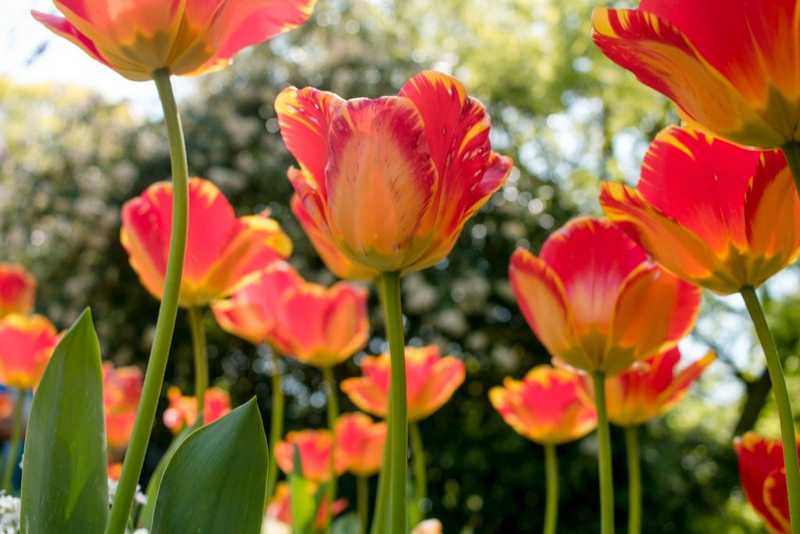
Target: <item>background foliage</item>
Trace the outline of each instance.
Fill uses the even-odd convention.
[[[454,73],[491,109],[495,149],[513,156],[517,165],[506,187],[468,224],[453,254],[441,265],[403,280],[408,333],[412,344],[435,343],[466,360],[469,378],[450,403],[420,426],[430,455],[431,516],[442,518],[446,532],[528,532],[540,529],[544,499],[542,450],[507,428],[488,403],[487,390],[508,375],[519,376],[548,357],[524,323],[510,295],[506,273],[508,257],[518,245],[536,250],[548,233],[578,213],[595,213],[598,179],[634,179],[648,139],[675,118],[667,104],[598,54],[590,39],[591,0],[496,0],[488,10],[486,0],[322,0],[309,25],[238,58],[234,68],[202,78],[200,91],[182,105],[192,173],[215,180],[241,214],[269,209],[294,237],[297,251],[292,261],[308,278],[331,281],[287,208],[291,190],[284,172],[292,162],[280,140],[272,104],[277,92],[288,84],[326,88],[348,97],[392,94],[418,69],[435,68]],[[60,86],[21,86],[0,78],[0,257],[25,263],[41,280],[37,308],[65,328],[86,304],[92,306],[105,358],[121,364],[144,364],[158,306],[139,284],[118,241],[120,205],[152,182],[168,176],[168,155],[160,121],[135,115],[126,104],[111,104],[86,90]],[[696,340],[716,348],[721,358],[686,402],[666,418],[648,425],[643,434],[645,533],[760,532],[740,494],[731,437],[756,425],[769,433],[775,419],[767,400],[768,382],[755,357],[748,329],[720,336],[741,315],[741,308],[727,300],[708,299]],[[255,393],[264,414],[269,413],[268,354],[220,331],[209,317],[211,371],[239,403]],[[583,532],[597,521],[595,440],[591,437],[561,449],[562,509],[560,532]],[[288,427],[324,426],[324,396],[317,371],[287,361]],[[770,309],[784,353],[793,353],[800,342],[795,326],[799,308],[796,298],[771,301]],[[184,321],[180,320],[167,379],[191,390],[190,338]],[[618,518],[622,527],[625,510],[625,471],[622,435],[614,433]],[[170,433],[158,424],[145,469],[150,472],[169,443]],[[379,310],[372,296],[373,336],[367,352],[381,352],[385,346]],[[337,370],[340,378],[357,373],[356,359]],[[786,360],[790,373],[797,374],[797,357]],[[344,494],[353,497],[348,479],[343,480]],[[701,356],[695,343],[689,356]]]

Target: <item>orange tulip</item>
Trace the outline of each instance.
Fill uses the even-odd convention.
[[[597,424],[596,412],[588,391],[588,385],[585,376],[564,368],[556,368],[546,365],[540,365],[530,370],[522,381],[506,378],[503,387],[493,387],[489,393],[490,401],[503,418],[515,431],[533,441],[543,445],[557,445],[581,438],[594,430]]]
[[[695,362],[676,374],[675,369],[681,358],[680,350],[674,348],[636,364],[621,374],[606,380],[606,401],[609,421],[621,426],[635,426],[662,415],[684,398],[690,386],[715,359],[715,355],[711,352],[703,358]]]
[[[747,286],[758,287],[771,276],[794,262],[800,255],[800,200],[795,192],[793,178],[781,152],[748,150],[696,131],[672,127],[660,133],[647,152],[638,189],[618,183],[604,182],[599,200],[610,219],[624,223],[658,263],[677,276],[722,294],[734,293]]]
[[[227,295],[247,276],[290,254],[293,245],[276,221],[264,215],[236,218],[232,207],[215,185],[201,178],[192,178],[189,183],[189,213],[187,245],[179,301],[183,307],[202,306]],[[172,185],[166,181],[151,186],[140,196],[128,201],[122,209],[121,241],[129,255],[130,263],[149,292],[159,299],[162,295],[171,231],[172,201]]]
[[[281,337],[277,334],[277,326],[279,311],[284,295],[305,283],[302,277],[286,262],[280,261],[274,263],[267,268],[252,275],[233,292],[229,299],[212,302],[212,310],[219,325],[225,330],[254,344],[269,343],[285,354],[290,350],[283,342]]]
[[[310,88],[288,88],[279,95],[275,103],[284,142],[301,166],[289,170],[289,178],[296,192],[295,211],[323,259],[336,274],[350,278],[371,278],[380,272],[411,272],[434,265],[448,255],[465,223],[504,182],[513,165],[509,159],[492,152],[489,139],[490,121],[482,104],[468,96],[459,81],[442,73],[427,71],[414,76],[396,96],[346,101],[333,94]]]
[[[0,319],[0,383],[14,388],[27,390],[32,389],[37,385],[58,342],[58,334],[52,323],[44,317],[39,315],[28,316],[17,314],[12,314]]]
[[[327,482],[331,477],[331,458],[333,442],[333,436],[329,430],[306,430],[289,432],[284,439],[275,445],[275,455],[277,464],[287,475],[294,472],[294,448],[298,447],[300,456],[303,478],[318,483]],[[347,467],[344,459],[337,456],[335,460],[335,470],[337,474],[343,473]]]
[[[108,66],[126,78],[137,81],[150,79],[154,71],[164,68],[176,75],[195,74],[225,66],[237,52],[246,47],[260,43],[304,23],[312,12],[316,0],[254,0],[248,1],[202,0],[53,0],[63,17],[33,11],[33,16],[56,34],[73,42],[94,59]]]
[[[11,394],[7,391],[0,391],[0,420],[6,419],[12,415],[14,406],[14,401]]]
[[[770,532],[774,534],[790,534],[789,502],[788,498],[782,445],[780,441],[767,439],[751,432],[736,440],[735,445],[738,461],[741,483],[745,494],[752,507],[765,522]]]
[[[114,368],[109,362],[103,365],[103,394],[106,434],[109,447],[113,449],[121,449],[127,446],[132,432],[143,384],[142,372],[136,367],[126,367]]]
[[[277,346],[285,348],[284,353],[295,358],[304,363],[321,368],[333,366],[347,359],[366,344],[369,332],[367,308],[367,292],[363,289],[341,281],[329,288],[311,283],[304,283],[285,293],[281,300],[275,332],[275,337],[281,339]]]
[[[271,500],[267,509],[267,517],[284,525],[292,526],[291,501],[291,491],[288,483],[282,482],[276,486],[276,491],[275,495]],[[317,512],[316,525],[318,529],[324,529],[327,523],[328,515],[328,510],[330,501],[327,495],[323,495]],[[347,503],[343,498],[335,501],[331,509],[331,518],[338,515],[347,507]],[[305,486],[312,495],[316,495],[318,488],[314,483]],[[272,532],[272,530],[267,529],[267,532]]]
[[[691,330],[699,309],[701,294],[698,288],[673,276],[647,260],[645,252],[616,225],[604,219],[580,218],[572,221],[547,239],[538,258],[526,250],[519,249],[513,254],[509,271],[512,289],[522,312],[532,329],[553,356],[576,368],[592,372],[599,371],[612,375],[623,371],[636,361],[672,347]]]
[[[167,396],[169,401],[169,407],[164,411],[163,418],[165,426],[171,430],[173,434],[177,434],[187,427],[193,425],[197,419],[197,403],[194,397],[182,395],[181,390],[175,386],[168,388]],[[219,419],[229,413],[231,406],[229,394],[224,390],[216,387],[212,387],[206,390],[204,400],[204,424],[209,424]]]
[[[35,295],[36,282],[33,276],[22,267],[18,265],[5,263],[0,263],[0,318],[12,313],[25,314],[30,313],[33,308]]]
[[[116,462],[114,463],[109,463],[108,468],[108,478],[114,481],[118,481],[121,475],[122,471],[122,462]]]
[[[800,51],[800,27],[796,24],[799,14],[797,0],[774,0],[754,2],[746,0],[642,0],[638,9],[596,9],[593,15],[594,41],[608,57],[637,76],[640,81],[665,95],[676,103],[683,115],[717,135],[744,145],[775,148],[800,139],[800,81],[796,59]]]
[[[436,346],[427,346],[422,348],[406,347],[405,354],[405,367],[407,379],[407,405],[409,422],[414,422],[426,418],[446,403],[465,379],[465,369],[462,361],[452,356],[442,357]],[[379,417],[387,417],[388,407],[390,376],[390,355],[386,353],[378,356],[365,357],[361,364],[363,376],[345,379],[341,384],[341,388],[358,408]]]
[[[373,475],[381,469],[383,452],[387,434],[387,425],[383,422],[374,422],[366,415],[359,413],[342,414],[336,421],[336,454],[346,466],[347,470],[358,476],[364,477]]]

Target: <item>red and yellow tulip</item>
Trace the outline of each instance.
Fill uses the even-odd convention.
[[[289,349],[278,334],[278,321],[280,314],[280,307],[286,294],[306,282],[287,262],[279,261],[252,275],[236,289],[228,299],[212,302],[212,309],[216,320],[223,329],[254,344],[269,343],[285,354]]]
[[[305,430],[289,432],[284,439],[275,445],[275,453],[277,464],[287,475],[294,472],[294,448],[298,448],[300,456],[303,478],[317,483],[324,483],[331,479],[332,471],[332,462],[331,457],[333,453],[334,439],[332,433],[327,430]],[[337,455],[333,464],[337,475],[343,473],[347,467],[345,460]]]
[[[592,372],[601,371],[610,375],[621,372],[637,361],[673,346],[692,329],[699,309],[701,294],[698,288],[673,276],[648,260],[645,251],[618,226],[604,219],[580,218],[572,221],[547,239],[538,257],[520,248],[513,254],[509,271],[512,288],[518,304],[530,326],[552,356],[576,368]]]
[[[672,127],[662,131],[651,145],[644,162],[641,179],[636,189],[619,183],[605,182],[602,187],[600,202],[609,218],[624,224],[658,263],[677,276],[722,294],[734,293],[747,286],[758,287],[770,277],[795,261],[800,255],[800,199],[795,192],[793,179],[784,157],[779,151],[748,150],[697,131]]]
[[[418,347],[405,347],[405,367],[407,379],[407,405],[409,422],[419,421],[429,416],[446,403],[465,379],[465,368],[462,361],[452,356],[442,356],[436,346]],[[390,355],[386,353],[376,356],[365,357],[361,364],[362,376],[345,379],[341,384],[341,389],[358,408],[379,417],[386,417],[388,413],[390,374]]]
[[[0,319],[0,383],[10,387],[25,390],[33,389],[37,385],[58,342],[58,335],[56,329],[50,321],[41,315],[30,315],[11,314]]]
[[[33,16],[56,34],[71,41],[94,59],[108,66],[126,78],[137,81],[150,79],[154,71],[164,68],[176,75],[196,74],[224,67],[239,50],[260,43],[302,24],[309,18],[316,0],[255,0],[243,2],[221,0],[54,0],[55,5],[64,17],[34,11]]]
[[[380,471],[387,432],[387,426],[385,422],[373,422],[371,418],[361,413],[342,414],[336,421],[336,457],[345,464],[346,470],[358,476],[370,476]]]
[[[277,485],[275,494],[272,498],[267,508],[267,519],[275,521],[288,527],[287,532],[291,532],[292,521],[291,504],[291,491],[288,483],[282,482]],[[327,495],[323,495],[317,512],[316,521],[316,525],[317,529],[324,529],[328,521],[328,511],[330,507],[330,516],[334,517],[341,513],[347,506],[347,502],[343,499],[336,500],[331,508]],[[316,495],[318,488],[314,483],[303,485],[312,495]],[[271,530],[266,528],[266,532],[274,532]]]
[[[642,0],[638,9],[596,9],[593,15],[594,40],[604,53],[616,63],[633,72],[641,82],[662,93],[675,102],[684,116],[719,136],[744,145],[772,148],[780,147],[788,142],[800,140],[800,81],[796,59],[800,51],[800,29],[796,22],[799,15],[797,0],[776,0],[753,2],[746,0]]]
[[[312,88],[283,90],[275,103],[284,142],[301,166],[288,172],[296,194],[293,209],[323,259],[336,274],[346,278],[372,278],[381,272],[409,272],[424,269],[442,260],[450,252],[466,220],[472,216],[504,182],[513,165],[509,159],[492,152],[489,139],[490,121],[482,104],[468,96],[459,81],[439,72],[425,71],[408,81],[397,96],[368,99],[343,100],[337,95]]]
[[[579,373],[565,368],[555,368],[548,365],[541,365],[531,369],[522,381],[506,378],[502,387],[495,387],[490,390],[489,397],[492,404],[504,419],[516,432],[533,441],[543,445],[557,445],[581,438],[594,430],[597,424],[597,418],[594,406],[589,393],[586,377]]]
[[[27,314],[32,311],[34,304],[36,284],[35,278],[20,265],[4,263],[0,263],[0,318],[12,313],[23,314]]]
[[[197,403],[194,397],[182,395],[181,390],[175,386],[171,386],[167,392],[169,407],[164,411],[163,418],[164,425],[171,430],[173,434],[177,434],[187,427],[193,425],[197,419]],[[228,414],[231,408],[230,396],[224,389],[212,387],[206,390],[204,398],[204,424],[209,424]]]
[[[634,426],[663,415],[684,398],[692,384],[715,359],[713,352],[676,373],[676,368],[682,357],[678,348],[674,348],[660,354],[637,363],[626,371],[607,380],[605,388],[608,417],[612,423],[622,426]]]
[[[114,368],[109,362],[103,365],[103,397],[106,433],[109,449],[121,449],[127,446],[132,432],[143,384],[143,378],[141,370],[136,367],[126,367]]]
[[[741,483],[745,494],[751,505],[763,520],[772,534],[790,534],[789,507],[782,445],[780,440],[767,439],[751,432],[735,440],[735,449],[737,454]]]
[[[229,202],[213,183],[199,178],[192,178],[189,183],[189,213],[187,245],[179,301],[183,307],[202,306],[227,295],[247,276],[291,254],[292,243],[276,221],[264,215],[249,216],[237,218]],[[161,298],[168,256],[172,213],[172,185],[168,182],[160,182],[151,186],[140,196],[128,201],[122,209],[121,241],[129,255],[130,263],[149,292],[157,298]]]

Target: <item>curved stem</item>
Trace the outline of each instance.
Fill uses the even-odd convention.
[[[411,524],[415,525],[424,519],[427,494],[426,467],[426,461],[423,443],[418,423],[414,422],[409,424],[409,432],[411,444],[415,486],[415,493],[416,507],[412,508]]]
[[[625,428],[626,449],[628,468],[629,492],[628,501],[629,511],[628,534],[641,534],[642,502],[641,471],[638,432],[638,426],[630,426]]]
[[[185,252],[188,221],[188,170],[185,144],[180,119],[167,70],[158,70],[153,75],[162,105],[168,134],[171,158],[173,191],[172,218],[172,227],[169,254],[162,298],[135,423],[106,529],[106,534],[123,534],[130,512],[131,506],[156,414],[157,406],[161,391],[176,319]]]
[[[780,422],[785,466],[792,534],[800,534],[800,469],[798,465],[797,445],[795,439],[795,429],[791,406],[780,359],[776,345],[757,295],[755,289],[751,287],[744,287],[741,292],[764,352]]]
[[[332,506],[336,499],[337,493],[337,476],[335,466],[336,426],[339,412],[338,405],[336,381],[332,367],[324,367],[322,370],[323,378],[325,385],[327,400],[327,408],[328,426],[333,438],[332,447],[330,458],[331,479],[327,486],[328,490],[328,499],[331,504],[328,508],[329,514],[327,519],[327,523],[331,520],[330,513]]]
[[[2,488],[7,494],[11,494],[13,476],[16,469],[20,443],[22,434],[23,419],[25,400],[25,391],[20,389],[16,391],[16,397],[12,417],[13,423],[11,439],[9,445],[3,472],[2,483]]]
[[[272,497],[277,482],[278,474],[277,464],[275,454],[275,446],[281,440],[283,431],[284,407],[284,397],[282,389],[282,377],[278,355],[273,353],[272,360],[273,365],[271,378],[272,392],[272,399],[270,429],[270,445],[271,452],[269,461],[268,482],[266,495],[267,501]]]
[[[406,499],[408,431],[406,395],[405,350],[400,291],[400,277],[398,272],[381,274],[385,298],[383,304],[387,334],[389,342],[391,365],[391,378],[390,395],[392,404],[389,420],[391,448],[390,468],[390,505],[388,509],[390,530],[390,534],[406,534]]]
[[[369,494],[369,481],[367,477],[363,476],[357,476],[357,509],[360,526],[360,534],[366,534],[367,530],[368,522]]]
[[[384,446],[381,470],[379,476],[377,493],[370,532],[370,534],[384,534],[388,526],[388,519],[386,511],[389,505],[391,457],[392,427],[388,425],[387,432],[387,438]],[[378,277],[375,281],[376,288],[379,294],[381,303],[386,303],[385,285],[382,278]],[[387,420],[391,420],[393,411],[393,406],[392,397],[390,396],[387,416]]]
[[[793,141],[783,146],[782,149],[785,156],[793,177],[797,191],[800,193],[800,142]]]
[[[196,307],[192,307],[188,309],[188,317],[192,340],[194,361],[195,388],[194,393],[196,398],[197,408],[197,421],[204,422],[205,394],[208,387],[209,381],[208,359],[207,354],[205,328],[204,330],[202,311]]]
[[[556,534],[558,511],[559,490],[558,485],[558,466],[556,449],[555,445],[544,445],[545,455],[546,487],[546,500],[545,517],[543,534]]]
[[[605,373],[601,371],[595,371],[593,377],[596,409],[598,422],[597,426],[598,438],[598,462],[600,489],[601,513],[601,534],[614,534],[614,496],[610,432],[607,414],[605,394]]]

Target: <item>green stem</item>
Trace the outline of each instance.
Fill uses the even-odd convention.
[[[337,394],[336,379],[332,367],[322,367],[323,380],[325,385],[327,400],[327,407],[328,427],[333,437],[332,448],[330,458],[331,479],[328,485],[328,496],[329,502],[327,523],[331,520],[330,512],[337,496],[337,476],[335,467],[336,429],[336,424],[339,413]]]
[[[628,499],[629,513],[628,534],[641,534],[642,502],[641,471],[638,432],[638,426],[630,426],[625,428],[626,449],[628,468],[629,492]]]
[[[2,482],[2,488],[7,494],[11,494],[13,476],[16,469],[19,449],[22,433],[23,420],[25,400],[25,390],[17,389],[16,394],[12,417],[13,422],[12,433],[4,468]]]
[[[546,505],[545,509],[544,534],[555,534],[557,526],[559,493],[558,468],[558,463],[556,449],[555,445],[549,444],[544,446],[545,456],[546,486]]]
[[[800,193],[800,142],[792,141],[783,146],[782,149],[785,156],[793,177],[797,191]]]
[[[269,445],[271,449],[269,464],[267,492],[266,495],[268,501],[272,497],[277,482],[278,472],[275,454],[275,446],[281,440],[283,431],[284,407],[284,397],[282,389],[282,375],[279,366],[279,356],[273,352],[273,366],[271,378],[272,388],[272,398],[270,432],[270,441]]]
[[[369,494],[369,481],[367,477],[363,476],[357,476],[357,509],[360,525],[360,534],[366,534],[367,530],[368,522]]]
[[[770,330],[754,287],[744,287],[741,292],[764,352],[780,422],[785,466],[792,534],[800,534],[800,468],[798,468],[798,458],[793,415],[780,358],[775,341]]]
[[[409,432],[411,444],[415,486],[415,494],[416,506],[412,507],[411,524],[415,525],[424,519],[427,494],[426,467],[426,461],[423,443],[418,423],[414,422],[409,424]]]
[[[614,496],[610,434],[605,397],[605,373],[597,370],[593,375],[596,408],[597,412],[598,452],[598,463],[600,490],[601,512],[601,534],[614,534]]]
[[[407,506],[406,497],[408,430],[406,395],[405,348],[400,291],[400,277],[398,272],[381,274],[385,298],[383,304],[387,335],[389,342],[391,366],[391,378],[390,387],[391,409],[389,420],[391,448],[390,469],[390,505],[388,509],[389,516],[390,534],[406,534],[406,512]]]
[[[198,307],[192,307],[188,309],[188,317],[192,340],[194,361],[195,388],[194,393],[196,398],[197,412],[197,419],[201,425],[204,423],[205,394],[209,383],[209,376],[205,329],[204,330],[202,312]]]
[[[156,414],[157,406],[162,387],[176,320],[186,244],[188,212],[188,170],[185,144],[180,119],[170,81],[169,72],[165,70],[158,70],[153,75],[162,104],[169,142],[171,159],[173,192],[172,219],[172,231],[164,287],[135,424],[127,451],[105,534],[123,534],[130,512],[133,499]]]
[[[391,448],[392,438],[392,427],[388,426],[386,439],[383,452],[382,464],[379,476],[377,493],[370,534],[384,534],[388,526],[388,520],[387,513],[390,490]],[[386,302],[385,286],[383,278],[379,277],[374,281],[382,303]],[[391,419],[393,411],[393,406],[392,397],[390,396],[387,416],[387,420]]]

